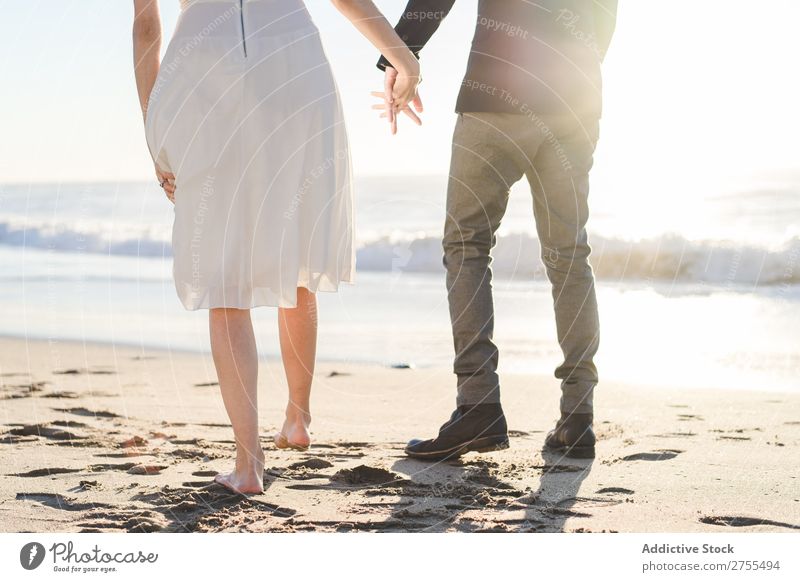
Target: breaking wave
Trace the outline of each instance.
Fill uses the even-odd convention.
[[[694,241],[675,235],[665,235],[640,241],[594,236],[590,241],[592,248],[591,261],[597,278],[609,280],[641,280],[753,285],[758,286],[800,283],[800,238],[794,237],[777,249],[725,241]],[[0,245],[74,253],[102,254],[131,257],[167,257],[171,255],[169,230],[153,229],[87,226],[83,228],[57,224],[34,225],[10,221],[0,221]],[[442,272],[442,242],[437,236],[387,237],[361,242],[357,252],[358,270],[384,272]],[[499,237],[493,253],[493,271],[497,277],[536,277],[545,275],[538,240],[527,234],[510,234]]]

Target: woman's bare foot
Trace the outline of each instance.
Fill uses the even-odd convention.
[[[295,412],[287,413],[284,424],[280,432],[276,433],[273,438],[276,448],[283,449],[289,448],[299,450],[306,450],[310,445],[311,440],[308,428],[311,421],[311,414]]]
[[[215,482],[222,485],[235,493],[246,494],[255,494],[263,492],[263,474],[265,461],[263,451],[259,450],[260,455],[255,458],[241,458],[237,455],[236,467],[233,472],[225,474],[219,474],[214,477]]]

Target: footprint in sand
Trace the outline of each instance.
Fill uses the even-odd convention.
[[[78,375],[82,374],[103,375],[111,375],[116,373],[114,370],[99,366],[94,368],[84,369],[71,368],[67,369],[57,370],[51,372],[55,375]]]
[[[334,490],[343,489],[343,488],[325,484],[316,485],[312,484],[296,483],[291,483],[293,484],[285,485],[286,489],[296,490],[301,491],[311,491]]]
[[[222,453],[218,453],[207,449],[200,449],[179,448],[167,452],[168,455],[181,459],[199,460],[205,462],[215,459],[227,457],[228,455]]]
[[[337,446],[349,449],[354,448],[362,448],[369,447],[371,443],[363,442],[337,442]]]
[[[589,518],[593,516],[588,513],[577,511],[565,507],[551,506],[549,507],[541,508],[542,513],[552,516],[562,517],[581,518]]]
[[[288,480],[302,480],[327,479],[329,476],[325,474],[303,469],[299,470],[295,470],[273,467],[272,468],[266,469],[265,472],[268,476]]]
[[[93,456],[99,457],[110,458],[129,458],[147,456],[157,456],[154,452],[147,451],[139,449],[126,449],[122,452],[116,453],[98,453]]]
[[[36,393],[43,391],[45,386],[49,382],[43,381],[38,382],[32,382],[23,384],[5,385],[0,386],[0,390],[4,393],[0,396],[0,400],[14,399],[31,397]]]
[[[550,474],[555,473],[562,473],[579,472],[583,471],[585,467],[571,465],[557,464],[546,464],[542,465],[535,465],[531,467],[536,470],[540,470],[544,473]]]
[[[497,469],[497,463],[487,462],[482,462],[481,464],[470,467],[466,473],[462,476],[463,480],[481,487],[488,487],[501,490],[507,490],[514,489],[513,485],[505,482],[500,478],[504,476],[501,470]]]
[[[349,468],[343,469],[335,473],[330,479],[331,481],[350,485],[397,485],[408,481],[397,474],[382,468],[360,465],[354,468]]]
[[[80,527],[87,528],[82,531],[106,531],[110,529],[119,529],[129,532],[149,533],[159,531],[169,524],[162,514],[149,510],[134,509],[126,510],[96,512],[91,512],[83,516],[84,520],[76,524]]]
[[[277,526],[270,523],[270,518],[274,517],[285,519],[293,517],[297,512],[293,509],[278,506],[274,504],[258,501],[240,496],[228,496],[236,502],[234,506],[224,507],[216,511],[204,513],[198,516],[184,517],[176,525],[182,531],[197,532],[246,531],[251,527],[257,530],[263,531],[268,523],[270,529]],[[224,489],[222,485],[217,486]]]
[[[113,471],[117,470],[122,471],[128,471],[132,468],[138,464],[131,462],[129,463],[124,463],[116,464],[108,463],[96,464],[88,466],[86,470],[90,472]]]
[[[291,464],[288,468],[291,469],[307,469],[318,470],[333,467],[333,464],[323,459],[319,458],[311,458]]]
[[[156,475],[161,473],[168,466],[160,465],[150,465],[138,464],[128,469],[128,473],[138,475]]]
[[[763,525],[792,529],[796,529],[800,530],[800,525],[798,525],[766,519],[740,516],[702,516],[699,521],[706,524],[733,527],[743,527]]]
[[[112,412],[103,410],[101,411],[94,411],[81,407],[74,407],[72,408],[55,408],[52,410],[83,416],[87,416],[103,418],[118,418],[121,416]]]
[[[220,484],[204,482],[202,487],[174,489],[167,486],[156,492],[134,495],[133,500],[151,504],[157,512],[170,520],[162,529],[166,531],[196,532],[232,529],[241,530],[248,525],[263,526],[270,517],[287,518],[293,517],[296,513],[294,509],[283,507],[254,498],[232,493]]]
[[[36,469],[22,473],[11,474],[8,476],[27,477],[37,477],[80,472],[84,469],[77,469],[58,467],[54,467],[52,468],[46,468]]]
[[[16,493],[16,500],[33,501],[49,507],[66,511],[80,511],[104,508],[113,508],[114,506],[106,503],[94,502],[78,502],[74,499],[68,498],[60,494],[35,492],[31,493],[25,492]]]
[[[335,444],[327,443],[312,443],[310,447],[311,451],[344,449],[346,451],[339,451],[330,453],[326,452],[325,455],[332,458],[360,458],[366,456],[366,453],[357,450],[371,446],[370,443],[362,442],[340,442]]]
[[[636,492],[633,490],[621,487],[605,487],[596,491],[597,494],[619,494],[630,495]]]
[[[305,460],[294,463],[285,468],[277,467],[273,467],[266,470],[266,473],[271,476],[284,479],[295,480],[326,479],[330,476],[322,473],[318,473],[319,470],[334,467],[333,463],[320,458],[310,458]]]
[[[64,440],[73,441],[88,438],[85,436],[79,435],[59,428],[49,427],[44,424],[39,424],[35,425],[25,425],[21,427],[10,430],[9,434],[20,436],[38,436],[55,440]]]
[[[41,395],[42,398],[47,398],[70,399],[76,399],[80,397],[78,393],[71,391],[60,390],[47,393]]]
[[[285,487],[296,490],[325,490],[353,486],[359,486],[385,488],[398,487],[412,483],[397,474],[382,468],[360,465],[353,468],[341,469],[331,476],[318,474],[314,477],[329,477],[330,484],[290,484]],[[276,476],[284,476],[280,469]]]
[[[356,459],[361,458],[366,456],[366,454],[362,452],[355,453],[328,453],[327,456],[332,458],[343,459],[343,460],[350,459]],[[315,448],[314,447],[313,443],[311,448]],[[404,455],[402,458],[406,458]]]
[[[672,459],[676,457],[684,451],[671,449],[665,449],[654,452],[642,453],[638,453],[626,456],[621,459],[623,461],[637,461],[641,460],[646,461],[660,461]]]
[[[660,438],[685,438],[697,436],[697,433],[690,431],[673,431],[675,432],[670,432],[652,435],[652,436]]]

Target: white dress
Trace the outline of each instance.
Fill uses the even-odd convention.
[[[172,238],[174,284],[182,304],[189,310],[218,307],[247,308],[263,305],[296,307],[296,287],[305,287],[312,291],[336,291],[340,282],[352,282],[355,268],[350,154],[338,90],[317,30],[302,0],[181,0],[181,15],[167,49],[146,111],[145,128],[147,143],[154,161],[164,170],[174,172],[176,189]]]

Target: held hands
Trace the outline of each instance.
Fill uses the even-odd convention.
[[[370,94],[378,98],[383,102],[373,105],[373,109],[382,111],[381,118],[387,118],[393,135],[397,133],[397,117],[402,112],[418,125],[421,125],[421,120],[417,114],[423,112],[423,104],[418,92],[418,86],[421,80],[418,69],[415,75],[408,75],[388,66],[385,69],[384,92],[375,91]],[[415,111],[408,105],[412,104]]]

